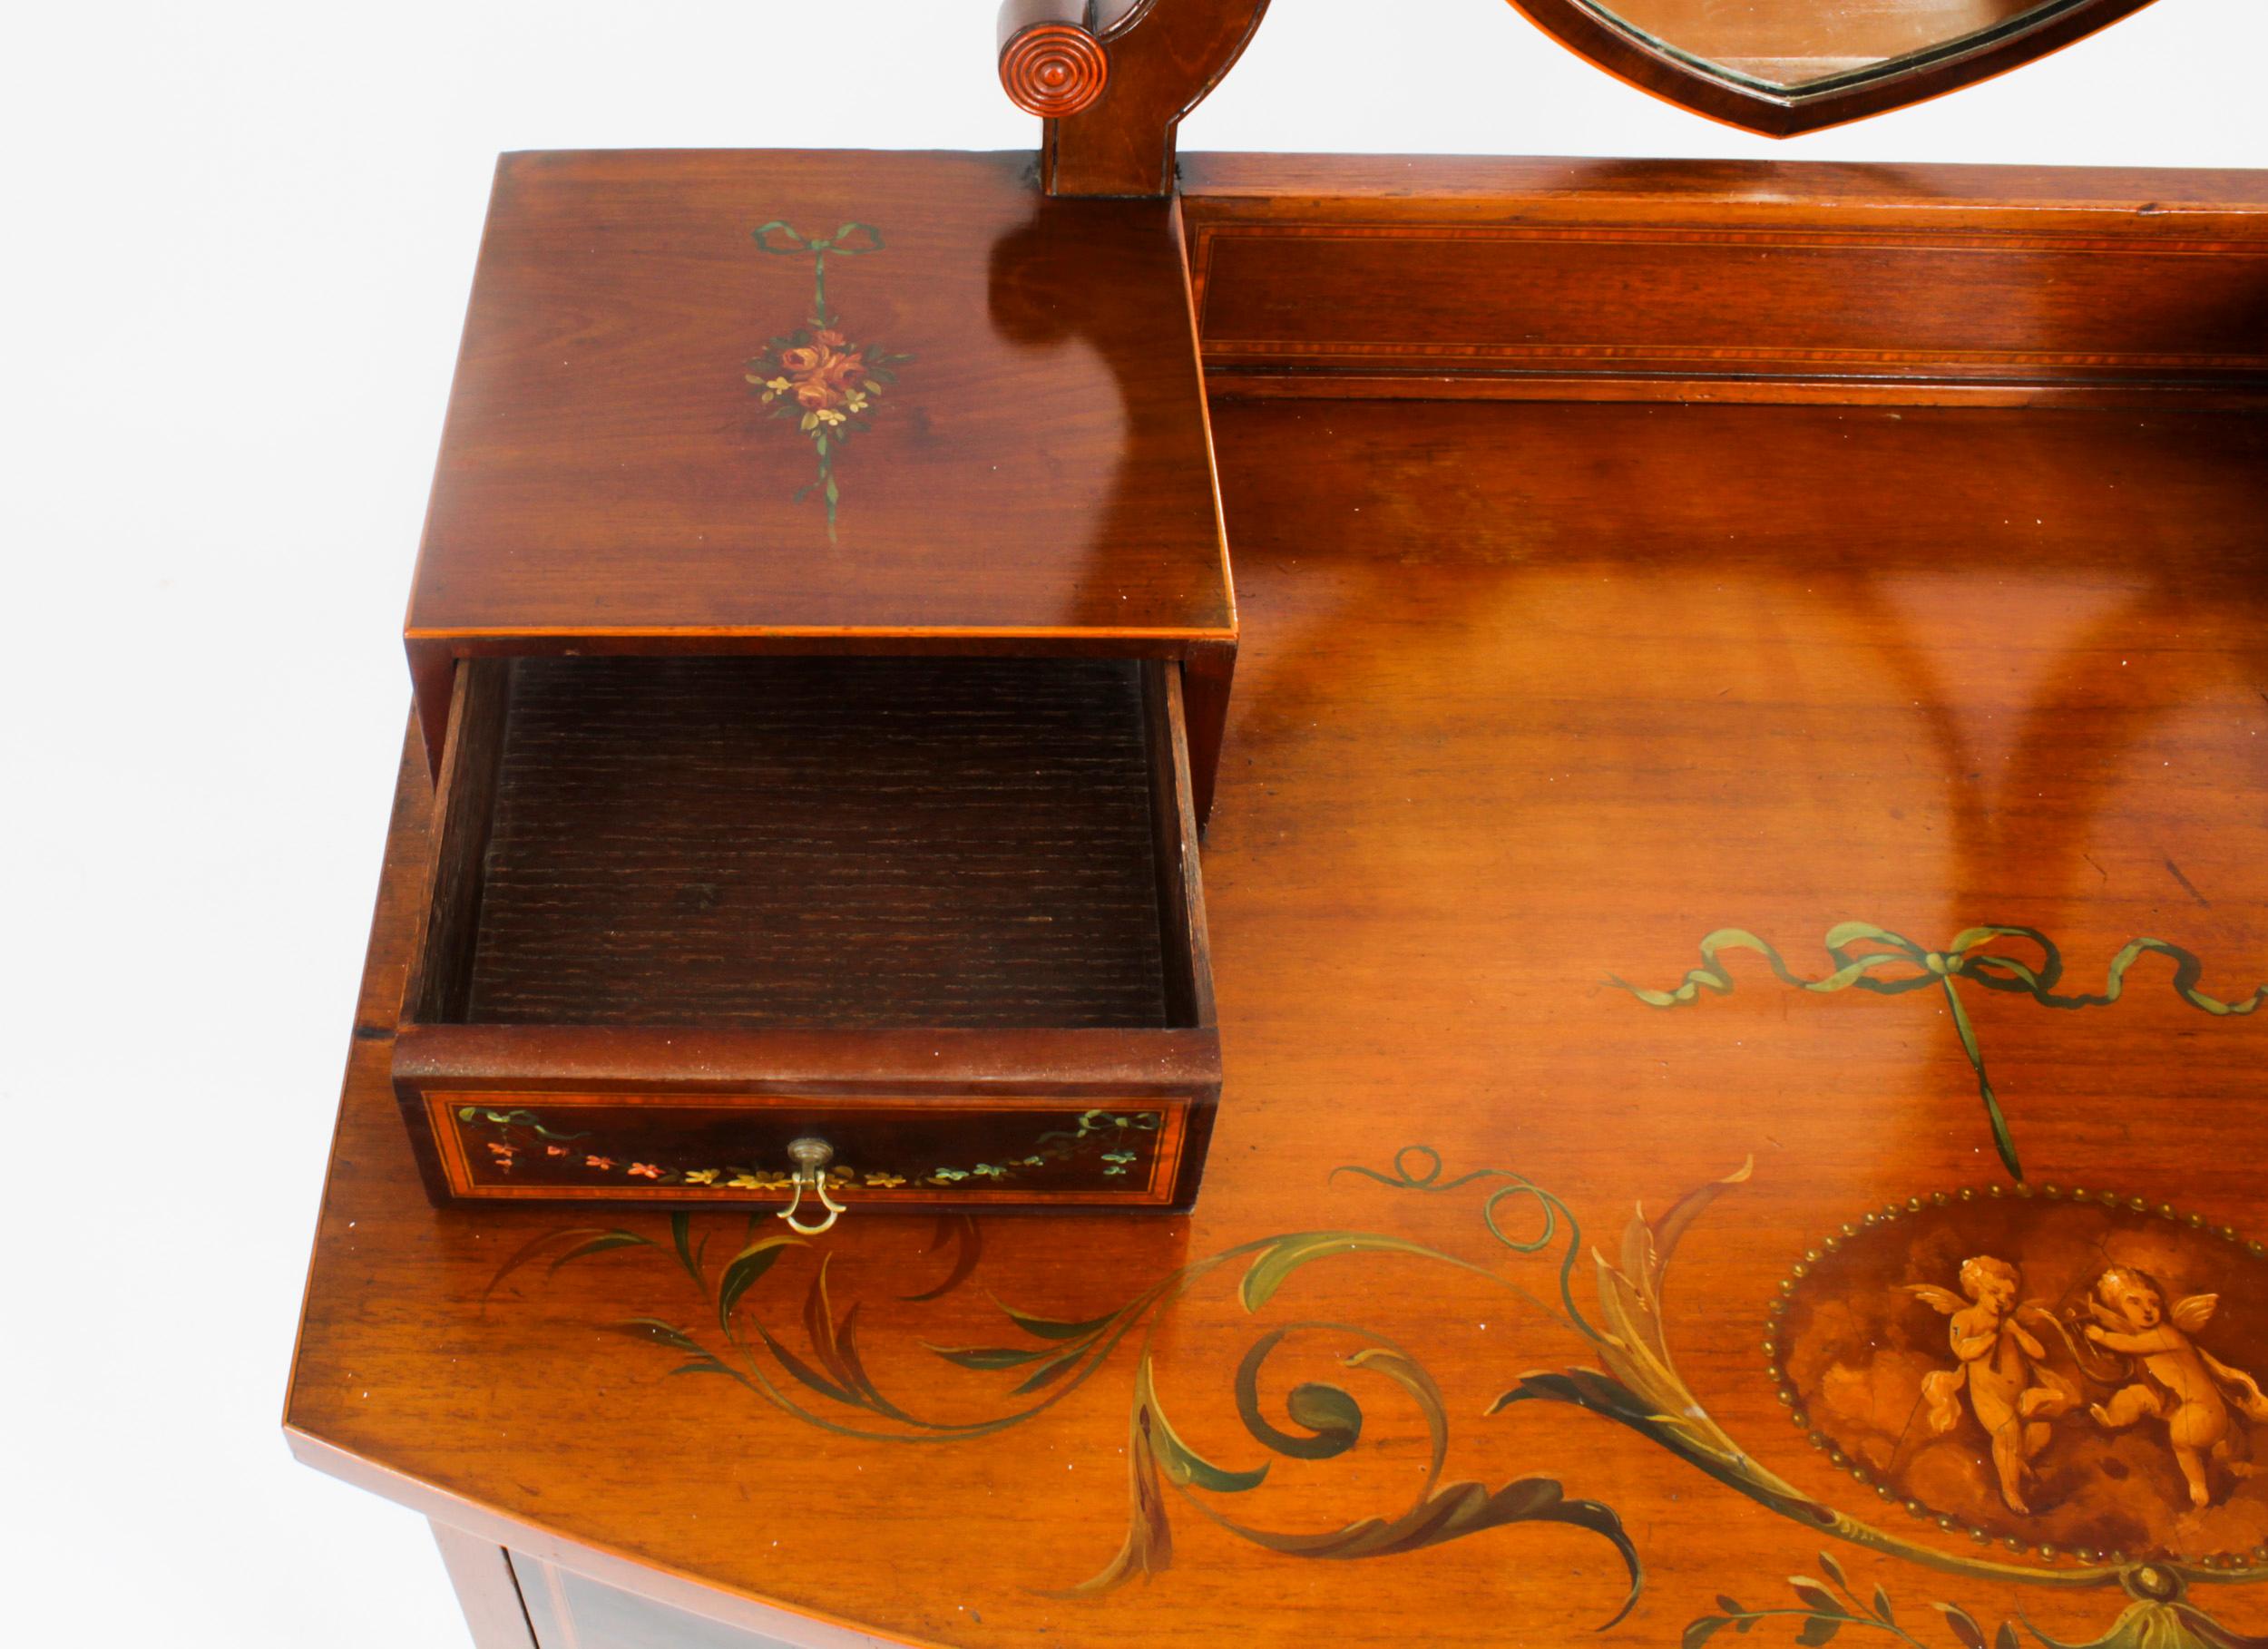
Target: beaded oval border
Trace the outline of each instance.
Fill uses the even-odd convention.
[[[1777,1398],[1813,1448],[1883,1501],[1948,1533],[1965,1533],[1979,1547],[1999,1544],[2011,1553],[2047,1566],[2068,1562],[2081,1566],[2150,1566],[2213,1572],[2232,1579],[2268,1576],[2268,1540],[2243,1551],[2224,1551],[2195,1559],[2156,1556],[2136,1560],[2126,1553],[2030,1543],[2015,1535],[1996,1537],[1991,1531],[1938,1512],[1914,1498],[1901,1499],[1896,1491],[1812,1425],[1781,1361],[1780,1326],[1790,1302],[1813,1266],[1847,1241],[1914,1214],[1983,1199],[2019,1198],[2096,1205],[2126,1213],[2150,1215],[2230,1244],[2253,1260],[2268,1259],[2268,1242],[2245,1238],[2232,1225],[2211,1226],[2202,1215],[2178,1212],[2171,1204],[2111,1192],[2019,1183],[2012,1187],[1997,1183],[1980,1189],[1970,1187],[1914,1196],[1872,1210],[1810,1246],[1778,1284],[1778,1293],[1769,1306],[1764,1351]]]

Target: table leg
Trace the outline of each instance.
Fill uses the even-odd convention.
[[[467,1622],[474,1649],[538,1649],[507,1552],[503,1548],[439,1522],[429,1524]]]

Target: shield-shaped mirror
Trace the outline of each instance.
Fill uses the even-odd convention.
[[[1923,101],[2029,62],[2141,8],[2151,0],[1511,0],[1514,5],[1567,45],[1621,78],[1700,113],[1769,135],[1788,136]]]

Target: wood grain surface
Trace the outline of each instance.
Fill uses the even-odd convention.
[[[1051,201],[1032,191],[1029,155],[758,151],[607,151],[516,153],[500,161],[407,624],[412,637],[524,631],[1105,629],[1217,633],[1232,625],[1170,203]],[[836,541],[821,498],[802,493],[817,473],[813,440],[747,380],[747,362],[815,317],[815,256],[793,242],[837,236],[846,222],[867,229],[826,258],[826,314],[845,342],[904,359],[840,454]]]
[[[488,1023],[981,1027],[1165,1025],[1166,1018],[1143,697],[1135,666],[1117,660],[781,659],[518,661],[464,1018]]]
[[[1013,651],[1180,658],[1193,647],[1234,645],[1235,623],[1173,202],[1051,200],[1036,191],[1031,155],[759,151],[521,152],[500,160],[404,632],[436,764],[455,660],[494,652]]]
[[[1206,1192],[1188,1218],[862,1219],[743,1263],[744,1217],[629,1213],[617,1221],[426,1205],[386,1081],[430,799],[421,764],[406,760],[288,1407],[301,1454],[543,1563],[760,1631],[792,1613],[914,1643],[1514,1645],[1824,1641],[1953,1648],[1992,1641],[2176,1644],[2267,1632],[2268,1490],[2234,1448],[2204,1460],[2206,1505],[2192,1504],[2166,1420],[2091,1418],[2107,1263],[2156,1277],[2203,1351],[2256,1376],[2268,1360],[2268,1214],[2255,1148],[2268,1015],[2236,1012],[2268,974],[2268,424],[2224,413],[1273,401],[1216,409],[1246,636],[1206,862],[1227,1081]],[[1956,1388],[1946,1429],[1918,1429],[1926,1376],[1962,1370],[1929,1288],[1966,1312],[1964,1262],[1982,1254],[2018,1270],[2060,1324],[1990,1379],[2066,1373],[2087,1400],[2043,1408],[2019,1514],[1999,1487],[1987,1376]],[[2238,1388],[2219,1381],[2225,1438],[2254,1442]]]
[[[1185,165],[1185,207],[1208,385],[1214,394],[2020,404],[2260,399],[2268,384],[2259,322],[2268,281],[2268,175],[2262,172],[1416,157],[1193,155]]]
[[[1261,24],[1270,0],[1105,0],[1091,9],[1109,60],[1109,81],[1100,97],[1077,113],[1045,122],[1042,132],[1041,181],[1050,194],[1067,197],[1165,197],[1174,190],[1178,125],[1230,71]]]

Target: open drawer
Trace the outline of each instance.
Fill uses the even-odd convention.
[[[429,898],[408,978],[392,1073],[435,1197],[773,1203],[820,1189],[849,1206],[1187,1206],[1195,1194],[1220,1078],[1178,670],[1162,660],[829,657],[478,659],[459,665],[439,785]]]

